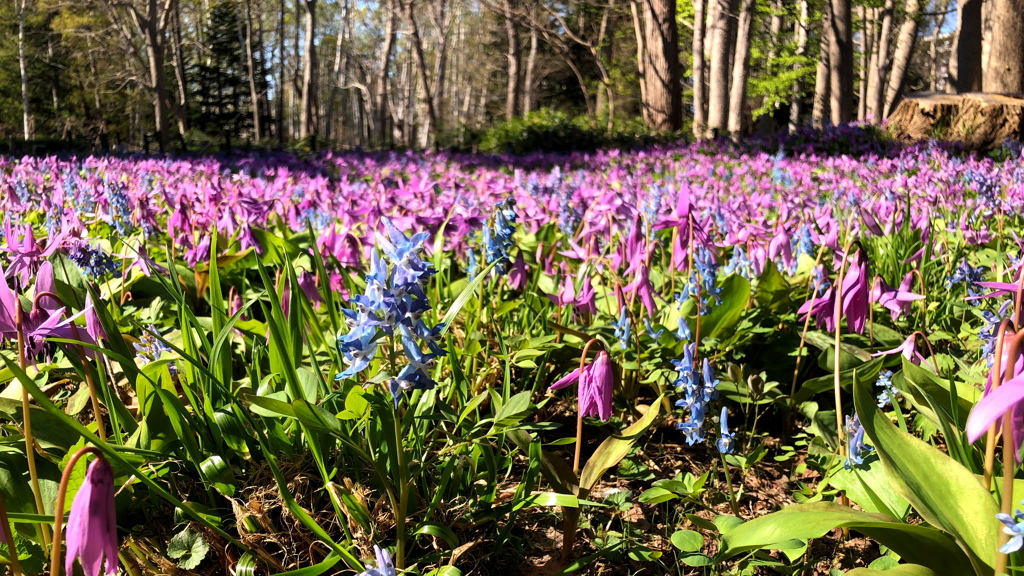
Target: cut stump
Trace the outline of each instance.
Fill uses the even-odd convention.
[[[1024,133],[1024,96],[981,93],[953,94],[931,93],[920,93],[909,96],[902,101],[887,121],[885,127],[894,139],[910,141],[931,139],[962,142],[965,149],[973,151],[988,151],[999,147],[1007,140],[1021,141]]]

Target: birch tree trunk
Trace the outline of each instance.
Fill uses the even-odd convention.
[[[799,7],[800,13],[795,30],[797,41],[796,55],[802,57],[806,52],[808,36],[806,31],[809,24],[809,13],[808,0],[801,0]],[[795,131],[800,124],[800,119],[802,111],[802,86],[799,79],[795,79],[792,86],[792,93],[790,105],[790,109],[789,124],[788,128],[790,132]],[[801,67],[800,63],[795,63],[792,69],[797,70]]]
[[[279,145],[283,146],[285,142],[285,125],[284,120],[285,115],[284,100],[286,70],[285,37],[285,21],[286,9],[285,0],[279,0],[279,9],[278,46],[278,60],[279,70],[277,92],[275,95],[276,105],[276,129]]]
[[[316,136],[316,119],[317,75],[317,62],[315,48],[316,16],[316,0],[303,0],[305,28],[304,33],[303,74],[302,94],[299,131],[300,139]]]
[[[519,81],[519,65],[520,53],[519,38],[514,19],[512,0],[503,0],[504,20],[507,39],[507,49],[506,53],[507,63],[507,74],[506,95],[505,116],[507,120],[513,119],[516,115],[519,108],[520,86]]]
[[[244,4],[245,14],[245,39],[246,61],[249,83],[250,95],[252,110],[254,139],[258,142],[263,139],[263,134],[262,117],[260,107],[260,96],[256,81],[256,74],[255,57],[253,49],[253,30],[251,4],[250,0],[245,0]]]
[[[1024,93],[1024,0],[994,0],[992,11],[992,36],[988,64],[984,70],[983,84],[985,92],[1008,93]]]
[[[877,55],[874,59],[876,63],[869,71],[867,113],[876,124],[881,122],[883,118],[883,112],[885,83],[889,75],[890,57],[890,42],[894,4],[893,0],[887,0],[882,10],[881,21],[882,21],[878,44]]]
[[[826,1],[820,42],[820,51],[816,74],[812,113],[812,127],[821,128],[829,121],[829,96],[831,84],[830,79],[830,65],[829,61],[830,43],[830,29],[831,11],[829,3]]]
[[[19,62],[23,116],[23,137],[26,141],[31,140],[33,135],[31,114],[30,109],[28,87],[28,79],[26,66],[25,47],[25,24],[28,0],[21,0],[17,7],[18,27],[18,58]]]
[[[954,93],[962,93],[978,91],[982,90],[982,6],[983,0],[958,0],[957,21],[957,27],[955,33],[948,66],[949,76],[948,89]]]
[[[658,131],[677,131],[682,126],[681,101],[681,89],[679,80],[678,36],[675,0],[643,0],[643,18],[645,26],[645,60],[644,64],[649,126]]]
[[[716,5],[711,23],[711,58],[709,74],[708,123],[706,137],[715,137],[718,132],[726,130],[728,125],[730,58],[732,52],[730,39],[732,26],[732,20],[731,16],[735,10],[735,0],[710,0]]]
[[[867,112],[867,77],[869,73],[869,69],[870,55],[872,50],[873,34],[872,27],[868,19],[868,14],[867,10],[863,5],[858,8],[859,17],[862,25],[862,31],[860,37],[860,42],[861,48],[860,52],[861,68],[862,73],[858,88],[858,109],[857,116],[858,120],[865,120]]]
[[[706,104],[705,69],[705,30],[706,12],[705,7],[708,0],[693,0],[694,12],[694,21],[692,46],[693,86],[693,100],[694,116],[692,124],[693,136],[698,139],[703,139],[707,121]]]
[[[539,34],[535,27],[530,27],[530,49],[528,54],[525,75],[523,90],[523,113],[528,114],[532,111],[534,103],[535,71],[539,39]]]
[[[434,106],[433,93],[429,85],[426,62],[419,30],[414,11],[414,0],[406,0],[406,18],[411,29],[411,40],[415,62],[419,79],[419,88],[421,104],[425,112],[424,122],[420,136],[420,147],[425,148],[432,144],[431,136],[436,128],[436,115]]]
[[[739,15],[737,34],[734,53],[729,105],[728,128],[730,135],[736,136],[742,132],[746,101],[746,87],[749,74],[750,48],[750,40],[755,4],[755,0],[742,0]]]
[[[643,25],[638,4],[638,0],[630,0],[630,6],[637,48],[637,56],[638,78],[640,93],[640,106],[642,118],[645,124],[649,126],[651,121],[649,115],[647,105],[648,99],[646,91],[646,69],[645,71],[646,52],[644,42]]]
[[[917,38],[918,22],[920,15],[920,0],[907,0],[905,4],[905,19],[900,29],[895,52],[893,56],[893,62],[886,91],[885,107],[880,117],[880,121],[890,115],[898,99],[901,95],[905,81],[907,69],[912,57]]]
[[[940,13],[935,18],[934,26],[930,41],[929,54],[929,63],[930,67],[929,76],[929,91],[934,92],[938,90],[938,43],[941,30],[945,22],[945,15],[944,8],[946,3],[944,0],[934,2],[934,10]]]
[[[830,83],[830,107],[832,123],[836,125],[853,120],[853,57],[851,0],[830,0],[830,40],[829,61]]]
[[[374,92],[375,96],[374,109],[370,117],[375,117],[378,145],[383,146],[386,138],[388,82],[387,84],[391,56],[395,46],[397,23],[397,11],[394,5],[394,0],[388,0],[385,8],[386,12],[384,16],[385,21],[384,42],[381,52],[380,62],[377,69]]]

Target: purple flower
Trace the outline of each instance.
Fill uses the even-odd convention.
[[[579,414],[583,416],[595,416],[606,422],[611,416],[614,382],[614,375],[609,356],[605,351],[600,351],[594,361],[584,368],[581,377],[579,368],[574,370],[556,382],[550,387],[548,391],[561,389],[569,386],[574,383],[579,382],[578,390]]]
[[[912,302],[923,299],[924,296],[910,291],[914,277],[913,272],[907,274],[897,289],[893,289],[880,277],[876,277],[871,293],[872,301],[877,302],[890,311],[894,322],[899,317],[908,313]]]
[[[1011,434],[1014,444],[1014,453],[1020,463],[1020,448],[1024,439],[1024,375],[1019,375],[1001,384],[998,388],[988,390],[972,410],[968,419],[966,429],[969,441],[973,443],[985,435],[990,427],[997,422],[1008,412],[1012,410]]]
[[[100,456],[90,464],[84,482],[75,496],[69,516],[66,531],[67,548],[65,562],[65,574],[72,574],[75,560],[79,560],[85,576],[101,576],[105,574],[116,574],[119,570],[117,532],[114,499],[113,472],[108,462]],[[105,571],[100,571],[105,556]]]
[[[376,567],[368,569],[357,576],[397,576],[397,572],[390,555],[387,551],[374,544],[374,551],[376,559]]]

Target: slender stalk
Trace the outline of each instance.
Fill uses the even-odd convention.
[[[846,445],[843,441],[842,431],[844,427],[841,397],[841,372],[840,368],[841,348],[841,327],[843,292],[842,286],[851,244],[847,243],[835,285],[835,304],[834,309],[835,335],[834,344],[835,348],[834,369],[834,394],[836,406],[837,430],[839,437],[839,457],[846,456]]]
[[[1002,428],[1003,460],[1003,483],[1001,497],[1001,513],[1008,514],[1012,513],[1014,469],[1016,462],[1016,455],[1014,451],[1014,439],[1012,431],[1013,421],[1013,410],[1009,410],[1003,415]],[[1021,342],[1024,337],[1024,331],[1015,333],[1010,341],[1006,365],[1004,369],[1004,381],[1008,381],[1013,378]],[[997,553],[994,573],[998,576],[1006,573],[1008,554]],[[1009,540],[1009,536],[1004,530],[998,530],[997,547],[1001,548]]]
[[[83,347],[79,345],[74,345],[82,365],[90,397],[95,419],[97,424],[97,434],[102,441],[106,442],[107,438],[105,426],[100,409],[100,405],[96,386],[94,381],[90,363],[88,361]],[[66,304],[55,294],[51,292],[40,292],[34,296],[33,308],[37,308],[40,300],[45,297],[51,298],[67,309]],[[75,340],[81,340],[77,326],[72,321],[71,326]]]
[[[576,475],[579,475],[580,471],[581,448],[582,444],[583,424],[582,405],[577,410],[577,431],[573,470]],[[588,353],[591,345],[596,344],[601,345],[597,339],[591,339],[585,344],[581,354],[579,370],[579,379],[577,387],[578,397],[581,393],[581,388],[583,381],[583,373],[585,366]]]
[[[37,468],[35,458],[35,443],[32,429],[30,405],[30,398],[28,389],[22,386],[23,429],[25,442],[27,460],[30,476],[30,480],[36,507],[37,513],[41,515],[45,514],[45,508],[42,499]],[[23,315],[24,314],[20,301],[16,305],[15,320],[17,331],[17,341],[19,366],[23,371],[27,369],[26,344],[24,332]],[[44,524],[38,524],[38,528],[44,550],[50,546],[50,531],[48,526]]]
[[[807,315],[806,315],[800,341],[797,351],[795,366],[789,398],[791,413],[795,408],[795,396],[797,383],[801,365],[802,354],[812,315],[809,310]],[[818,290],[821,284],[821,279],[814,282],[810,299],[809,309],[813,309],[816,299]],[[823,254],[825,246],[821,245],[818,250],[813,269],[816,269],[820,264]]]
[[[402,417],[400,409],[396,406],[394,416],[394,423],[396,447],[396,453],[399,469],[399,501],[397,509],[395,510],[396,526],[396,569],[403,570],[406,566],[405,550],[406,546],[406,518],[409,495],[408,464],[403,444],[402,423]]]
[[[1000,324],[996,332],[995,357],[993,362],[992,381],[991,391],[1001,386],[1003,346],[1006,333],[1011,327],[1010,319],[1004,319]],[[984,468],[983,483],[986,489],[991,489],[991,482],[993,474],[994,463],[996,444],[996,427],[994,423],[989,429],[986,436],[986,450],[984,464]]]
[[[71,457],[63,472],[56,499],[54,517],[54,533],[50,563],[50,576],[60,576],[62,533],[67,487],[77,461],[82,457],[90,453],[101,459],[105,458],[97,447],[87,446],[76,451]]]
[[[922,334],[927,333],[927,296],[924,278],[919,268],[914,268],[911,272],[916,274],[919,281],[919,285],[922,297],[921,302],[922,327],[921,330]]]
[[[4,500],[0,496],[0,530],[2,530],[2,537],[8,549],[8,553],[10,560],[10,576],[21,576],[22,572],[16,546],[8,517]]]
[[[724,454],[719,453],[723,466],[723,470],[729,494],[729,502],[732,510],[736,517],[741,517],[741,515],[736,496],[732,483],[728,465]]]

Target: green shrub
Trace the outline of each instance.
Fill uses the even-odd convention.
[[[544,109],[494,125],[483,134],[478,149],[484,152],[522,154],[537,152],[566,152],[604,148],[631,148],[676,140],[681,137],[681,133],[659,134],[651,131],[638,120],[616,121],[609,133],[606,118],[586,116],[573,116],[565,112]]]

